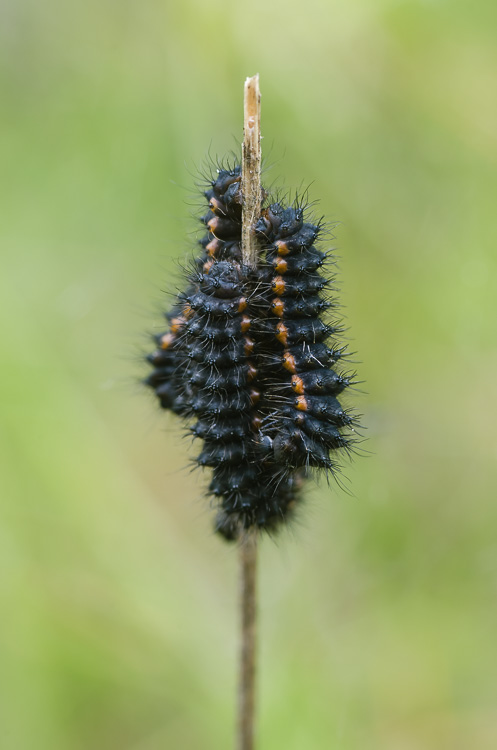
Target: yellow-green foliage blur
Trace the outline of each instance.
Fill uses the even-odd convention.
[[[289,188],[306,187],[336,228],[344,309],[365,392],[355,398],[367,429],[367,456],[345,465],[342,490],[334,483],[311,487],[297,525],[262,545],[260,569],[260,680],[258,729],[260,750],[492,750],[497,746],[497,497],[496,334],[497,264],[497,6],[494,2],[370,0],[243,2],[4,0],[0,11],[1,155],[1,339],[0,746],[6,750],[215,750],[232,747],[237,659],[237,552],[214,537],[201,473],[191,471],[192,448],[172,416],[162,413],[138,382],[146,370],[140,361],[194,245],[197,170],[208,154],[221,156],[240,141],[243,80],[259,71],[263,98],[263,149],[271,168],[267,178]]]

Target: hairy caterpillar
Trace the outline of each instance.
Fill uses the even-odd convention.
[[[210,209],[201,219],[207,230],[200,242],[201,252],[171,310],[166,316],[169,328],[156,338],[157,349],[147,357],[152,370],[145,382],[155,391],[162,408],[173,411],[185,421],[191,433],[203,443],[196,463],[213,471],[208,491],[217,504],[216,529],[227,539],[236,539],[241,530],[252,527],[272,531],[292,513],[311,467],[335,472],[337,452],[351,449],[355,417],[341,406],[338,397],[351,385],[353,376],[340,372],[340,363],[346,355],[345,348],[335,342],[341,326],[322,317],[337,304],[330,291],[330,280],[322,273],[331,255],[316,247],[323,225],[304,222],[306,208],[298,203],[289,207],[264,198],[260,218],[255,229],[261,250],[257,269],[243,266],[241,250],[241,168],[236,165],[227,169],[219,169],[204,194]]]

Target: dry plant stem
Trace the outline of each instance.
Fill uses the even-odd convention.
[[[243,200],[242,213],[242,257],[245,264],[254,268],[257,266],[258,256],[257,243],[254,232],[254,226],[260,216],[261,198],[261,153],[259,76],[255,75],[251,78],[246,78],[244,92],[244,136],[242,148],[242,177],[241,184]]]
[[[256,604],[257,544],[255,531],[247,531],[240,540],[241,588],[241,632],[242,636],[239,705],[238,750],[253,750],[254,746],[255,687],[256,641]]]
[[[255,530],[249,530],[242,534],[239,545],[240,552],[241,618],[241,654],[239,696],[238,737],[238,750],[253,750],[254,746],[256,641],[256,576],[257,544]],[[243,198],[242,211],[242,256],[244,264],[254,268],[258,265],[258,246],[254,231],[254,226],[260,216],[261,202],[261,154],[259,77],[257,76],[246,79],[244,91],[244,137],[242,149],[242,178],[241,185]]]

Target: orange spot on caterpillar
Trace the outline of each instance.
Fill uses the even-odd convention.
[[[255,342],[250,338],[245,336],[244,352],[246,356],[250,355],[253,351],[254,350]]]
[[[221,241],[216,238],[212,240],[206,245],[206,250],[209,256],[211,257],[215,257],[220,248],[222,244]]]
[[[281,318],[283,317],[284,311],[284,301],[278,298],[276,298],[272,301],[271,308],[275,315]]]
[[[278,259],[275,264],[275,268],[278,273],[280,274],[284,274],[288,270],[288,266],[287,261],[282,258],[278,258]]]
[[[169,348],[173,342],[174,342],[175,338],[174,334],[170,333],[166,333],[168,334],[163,335],[160,340],[160,347],[164,350]]]
[[[255,405],[259,400],[261,396],[261,392],[256,389],[251,389],[249,393],[250,397],[250,402],[251,400],[252,405]]]
[[[240,313],[244,311],[246,309],[247,305],[247,300],[245,297],[241,297],[239,303],[238,308],[238,312]]]
[[[292,387],[294,391],[298,394],[304,394],[304,384],[302,378],[301,378],[295,374],[292,378]]]
[[[171,332],[174,334],[179,332],[184,325],[186,321],[184,317],[180,316],[179,317],[173,318],[171,321]]]
[[[192,316],[194,312],[190,305],[189,304],[185,304],[182,311],[183,316],[187,319],[191,317]]]
[[[250,362],[248,362],[248,367],[247,378],[248,382],[250,382],[256,378],[257,374],[257,370],[254,365]]]
[[[214,263],[212,260],[209,260],[204,263],[203,268],[204,273],[208,274]]]
[[[276,327],[278,332],[276,335],[277,340],[285,346],[287,345],[288,337],[288,330],[283,322],[279,322]]]
[[[210,232],[215,235],[216,230],[219,225],[219,218],[215,216],[207,222],[207,226]]]
[[[275,244],[278,250],[278,255],[283,256],[287,255],[290,251],[285,241],[280,240],[276,240]]]
[[[295,399],[295,403],[296,407],[299,411],[307,411],[308,409],[308,405],[305,396],[301,395]]]
[[[272,285],[272,291],[278,295],[278,296],[282,296],[284,294],[285,290],[285,280],[280,276],[278,276],[274,278]]]
[[[258,431],[261,428],[262,424],[262,418],[260,415],[256,414],[253,418],[251,424],[254,431]]]
[[[296,365],[294,356],[289,353],[291,352],[285,351],[283,355],[283,365],[285,369],[292,373],[296,373]]]
[[[251,319],[248,315],[243,315],[241,321],[241,330],[244,334],[245,333],[250,329],[251,323]]]
[[[214,213],[218,212],[223,215],[226,213],[224,204],[218,199],[217,198],[213,196],[210,200],[209,202],[209,206]]]

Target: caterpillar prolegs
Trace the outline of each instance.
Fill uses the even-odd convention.
[[[210,467],[212,474],[208,490],[217,508],[215,527],[226,539],[236,539],[241,530],[253,527],[271,532],[290,517],[301,496],[302,485],[313,468],[333,473],[337,470],[337,455],[352,448],[355,417],[339,400],[354,378],[341,370],[347,350],[336,342],[342,328],[328,314],[336,308],[335,290],[324,270],[333,257],[318,247],[324,226],[305,221],[307,208],[297,202],[289,206],[270,201],[264,192],[260,218],[255,228],[260,254],[256,270],[243,265],[241,249],[242,218],[241,168],[237,165],[217,171],[204,194],[209,208],[201,220],[207,229],[199,244],[201,249],[167,317],[168,328],[156,338],[157,349],[147,357],[152,369],[145,382],[155,391],[161,407],[177,414],[202,445],[196,460],[200,467]]]

